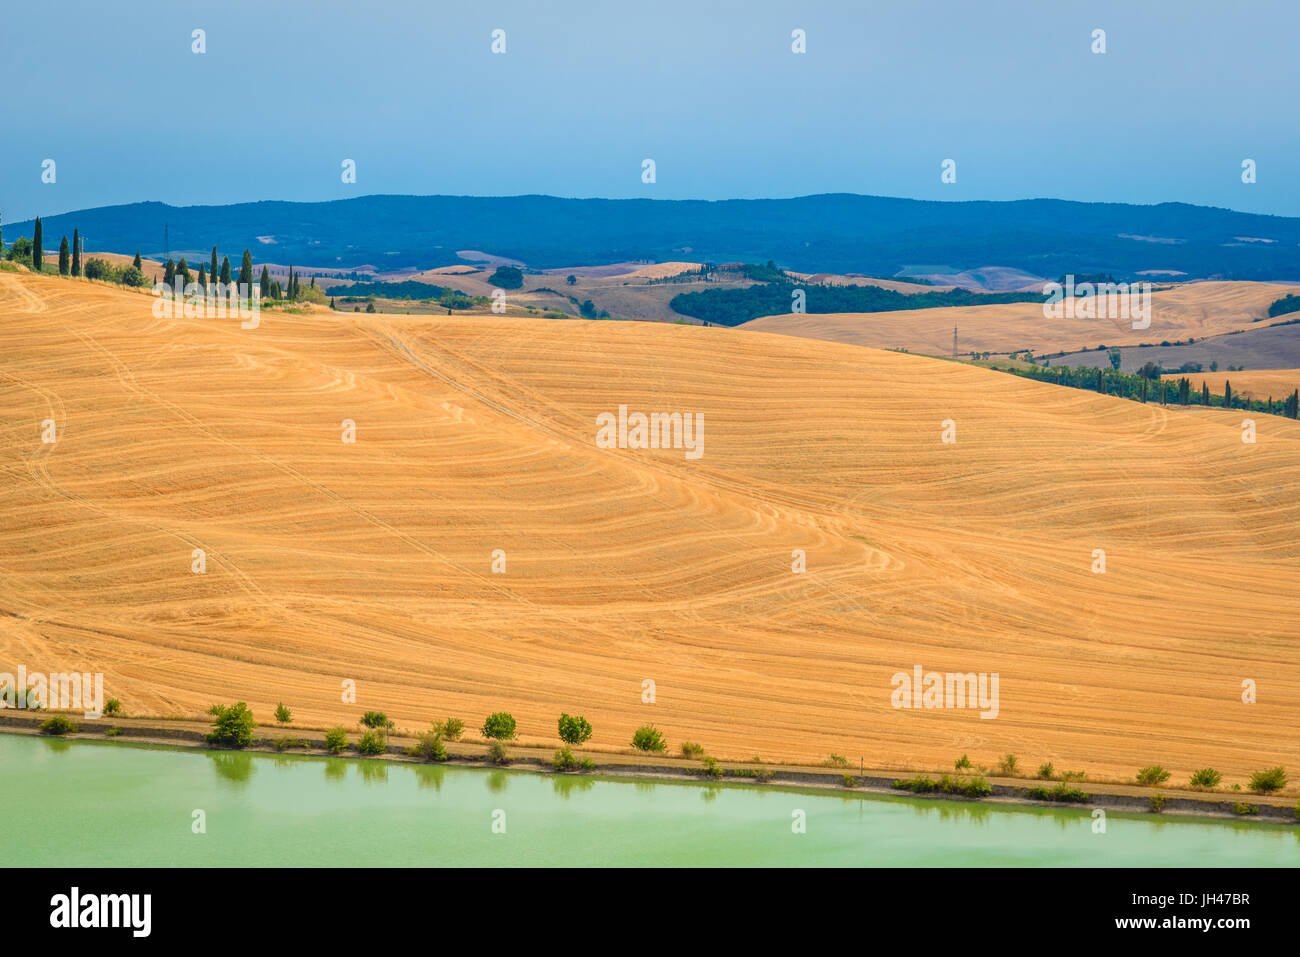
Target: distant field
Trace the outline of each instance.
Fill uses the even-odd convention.
[[[1163,378],[1172,379],[1188,378],[1194,390],[1200,390],[1203,384],[1208,384],[1211,393],[1222,396],[1225,382],[1230,382],[1234,393],[1263,401],[1270,399],[1282,400],[1300,388],[1300,368],[1271,370],[1239,371],[1210,373],[1168,374]]]
[[[354,723],[364,709],[383,709],[404,729],[454,714],[475,728],[491,710],[514,712],[523,741],[553,743],[558,712],[584,713],[595,728],[591,746],[621,749],[643,722],[722,757],[820,761],[833,752],[879,767],[950,769],[960,753],[991,766],[1002,753],[1118,779],[1158,761],[1183,782],[1194,768],[1216,766],[1230,784],[1267,765],[1300,769],[1300,540],[1300,423],[1268,416],[1254,446],[1240,442],[1240,413],[1143,405],[945,361],[761,332],[642,323],[265,312],[256,331],[229,320],[152,318],[149,297],[87,282],[5,272],[0,283],[0,658],[38,670],[100,671],[131,714],[197,715],[215,701],[246,700],[263,721],[282,699],[304,724]],[[595,447],[596,416],[625,404],[633,411],[703,413],[705,456]],[[924,669],[1000,674],[1000,713],[891,708],[892,674]],[[1259,682],[1258,704],[1241,703],[1244,679]],[[357,704],[340,703],[342,680],[356,681]],[[357,424],[356,444],[341,442],[343,419]],[[41,444],[44,419],[57,424],[57,442]],[[206,574],[191,573],[194,549],[206,552]],[[939,441],[946,419],[956,422],[958,442]],[[1095,549],[1106,550],[1107,573],[1092,573]],[[493,550],[505,552],[506,573],[492,573]],[[806,553],[806,573],[792,572],[793,552]]]
[[[1133,330],[1128,319],[1046,319],[1040,302],[858,314],[800,315],[790,314],[760,318],[744,324],[741,328],[887,349],[904,348],[912,352],[936,355],[951,355],[954,325],[958,327],[959,351],[1004,353],[1028,348],[1037,353],[1070,352],[1099,345],[1120,346],[1200,338],[1236,330],[1258,328],[1253,320],[1265,316],[1271,303],[1297,288],[1265,283],[1209,282],[1184,284],[1152,294],[1152,323],[1146,330]]]
[[[1222,368],[1237,366],[1251,370],[1300,367],[1300,323],[1282,324],[1283,317],[1253,324],[1243,331],[1212,336],[1181,346],[1152,346],[1144,348],[1132,347],[1121,349],[1121,371],[1135,372],[1148,361],[1157,363],[1167,369],[1177,369],[1186,364],[1200,363],[1206,372],[1214,361]],[[1108,351],[1091,351],[1080,353],[1073,353],[1051,360],[1055,363],[1076,366],[1110,367]]]

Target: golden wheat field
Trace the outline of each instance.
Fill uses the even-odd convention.
[[[958,327],[959,353],[983,352],[1004,353],[1028,348],[1038,354],[1069,352],[1100,346],[1121,346],[1204,338],[1237,330],[1258,328],[1272,303],[1290,293],[1300,293],[1300,288],[1258,282],[1198,282],[1157,289],[1150,294],[1151,308],[1150,327],[1143,329],[1132,329],[1133,318],[1045,318],[1041,301],[870,313],[816,314],[791,314],[762,317],[744,324],[745,330],[770,332],[885,349],[902,349],[930,355],[952,355],[954,328]]]
[[[1230,383],[1234,393],[1262,401],[1272,399],[1280,402],[1300,388],[1300,369],[1268,369],[1226,372],[1186,373],[1170,373],[1162,376],[1167,380],[1189,379],[1192,389],[1199,391],[1205,383],[1213,394],[1222,396],[1225,382]]]
[[[489,711],[513,711],[524,742],[554,742],[559,712],[584,713],[595,728],[591,746],[622,749],[643,722],[725,757],[818,762],[833,752],[880,767],[947,768],[960,753],[990,765],[1002,753],[1118,779],[1157,761],[1182,776],[1208,764],[1233,781],[1269,764],[1300,768],[1300,423],[1262,416],[1256,445],[1242,445],[1238,413],[1149,407],[940,360],[752,331],[645,323],[264,312],[256,330],[229,319],[154,319],[150,297],[83,281],[0,272],[0,669],[99,671],[130,714],[196,715],[215,701],[247,700],[262,721],[283,700],[302,724],[349,724],[373,707],[410,729],[453,714],[475,728]],[[891,675],[924,669],[1000,674],[999,717],[984,721],[975,710],[893,709]],[[596,415],[629,410],[704,414],[704,454],[596,447]],[[1257,682],[1258,703],[1242,703],[1242,681]],[[357,703],[340,702],[343,680],[356,681]],[[955,422],[957,442],[940,442],[943,420]],[[206,574],[192,572],[194,549],[206,552]],[[806,552],[806,573],[791,571],[794,551]],[[1106,551],[1106,573],[1093,573],[1095,549]],[[355,422],[356,443],[342,442],[344,419]],[[56,441],[42,443],[45,419],[55,421]],[[492,572],[495,549],[505,551],[505,573]]]

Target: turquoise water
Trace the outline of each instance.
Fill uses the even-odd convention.
[[[574,776],[344,759],[149,748],[0,734],[0,843],[15,866],[266,866],[718,865],[723,866],[1059,865],[1066,866],[1300,866],[1300,826],[1110,814],[1105,834],[1094,834],[1087,809],[1020,808],[883,796]],[[205,813],[206,834],[191,830],[196,808]],[[806,833],[793,833],[796,810],[804,813]],[[504,822],[504,833],[493,833],[493,821]]]

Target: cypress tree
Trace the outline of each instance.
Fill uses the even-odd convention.
[[[269,271],[265,263],[261,273],[259,284],[260,288],[260,294],[262,298],[269,299],[271,290],[270,285],[270,280]]]
[[[1230,382],[1225,379],[1224,394],[1224,408],[1232,408],[1232,392]]]
[[[188,286],[191,280],[191,276],[186,259],[183,256],[176,267],[176,273],[181,281],[183,292],[185,286]]]
[[[214,245],[212,249],[210,268],[208,271],[208,275],[211,281],[215,282],[218,275],[218,268],[217,247]]]
[[[173,259],[169,258],[164,269],[164,282],[170,289],[174,284],[176,269],[176,265]]]
[[[59,271],[60,275],[65,276],[69,275],[70,265],[69,243],[65,234],[61,241],[59,253]]]
[[[43,271],[43,256],[42,243],[43,239],[42,230],[42,220],[37,216],[34,226],[34,232],[32,252],[32,264],[35,271],[39,272]]]
[[[0,229],[0,254],[2,254],[4,246],[3,242],[2,233],[2,229]],[[2,217],[0,217],[0,221],[2,221]]]
[[[82,267],[79,231],[74,228],[74,234],[72,246],[71,274],[79,277],[82,273]]]
[[[1203,381],[1202,396],[1202,405],[1206,407],[1210,407],[1210,396],[1207,383]]]
[[[1292,394],[1285,402],[1284,415],[1295,420],[1300,414],[1300,390],[1296,390]]]
[[[143,270],[142,261],[141,256],[138,250],[134,257],[132,265],[137,269]]]
[[[220,273],[220,280],[222,284],[228,285],[231,281],[231,271],[229,259],[228,257],[223,257]]]
[[[208,277],[206,271],[206,265],[201,263],[197,281],[200,288],[206,290],[208,283]]]
[[[253,267],[250,250],[246,248],[244,251],[241,269],[238,279],[238,284],[243,287],[251,289],[253,278]]]

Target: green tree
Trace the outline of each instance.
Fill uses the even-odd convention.
[[[1232,404],[1233,396],[1231,388],[1230,381],[1225,379],[1224,390],[1224,399],[1223,404],[1225,408],[1231,408]]]
[[[292,719],[292,712],[280,701],[275,710],[275,717],[277,721],[282,724],[288,724]]]
[[[170,257],[164,267],[164,282],[169,288],[174,285],[176,270],[176,264]]]
[[[231,271],[230,262],[228,257],[223,257],[219,275],[220,277],[219,281],[223,284],[228,286],[231,281]]]
[[[520,268],[509,266],[499,266],[487,281],[492,285],[502,289],[520,289],[523,284],[523,273]]]
[[[213,705],[207,712],[214,717],[213,730],[205,737],[209,743],[220,744],[241,749],[251,744],[255,722],[253,714],[244,702],[240,701],[231,706]]]
[[[1118,371],[1122,362],[1121,353],[1118,348],[1111,348],[1108,353],[1109,359],[1113,369]]]
[[[59,252],[59,271],[60,275],[65,276],[69,275],[70,269],[70,260],[69,243],[65,234],[61,240]]]
[[[241,269],[238,279],[238,284],[243,287],[251,289],[253,281],[253,265],[250,250],[246,248],[243,254]]]
[[[394,727],[394,722],[390,720],[384,712],[378,711],[367,711],[358,722],[366,727],[372,729],[388,731]]]
[[[71,275],[79,277],[82,273],[82,256],[81,243],[78,230],[74,227],[74,233],[72,245]]]
[[[1284,415],[1295,420],[1300,414],[1300,390],[1296,390],[1285,400],[1284,407]]]
[[[588,740],[593,732],[591,726],[583,716],[572,716],[566,713],[562,713],[558,720],[558,732],[561,740],[570,745],[580,745]]]
[[[566,279],[567,284],[571,285],[575,285],[577,281],[576,275],[570,274]]]
[[[186,258],[182,257],[176,267],[176,275],[179,279],[182,285],[182,290],[191,283],[191,276]]]
[[[1257,793],[1269,793],[1285,788],[1287,777],[1284,767],[1277,767],[1253,773],[1250,780],[1249,789]]]
[[[197,282],[201,290],[206,290],[208,283],[208,277],[205,264],[201,264],[197,278]]]
[[[1203,381],[1202,392],[1202,406],[1209,407],[1211,403],[1210,395],[1207,383]]]
[[[485,738],[500,740],[510,740],[516,737],[516,722],[512,714],[501,712],[491,714],[486,718],[482,728],[482,733]]]
[[[345,729],[339,725],[326,731],[325,736],[325,747],[332,752],[336,754],[342,753],[347,747],[347,734]]]
[[[632,746],[638,750],[648,752],[662,752],[666,750],[667,745],[662,733],[652,725],[647,724],[642,726],[635,731],[632,740]]]
[[[264,299],[270,298],[270,280],[269,271],[265,263],[261,273],[259,285],[260,287],[260,296]]]
[[[34,225],[34,232],[32,242],[32,265],[34,270],[38,272],[43,271],[43,256],[42,241],[43,243],[42,221],[40,217],[37,217]]]
[[[137,250],[133,260],[132,265],[137,269],[143,271],[143,266],[141,256],[139,251]]]
[[[214,244],[212,248],[210,267],[208,271],[208,276],[211,281],[215,282],[219,272],[219,268],[217,254],[217,248]]]

